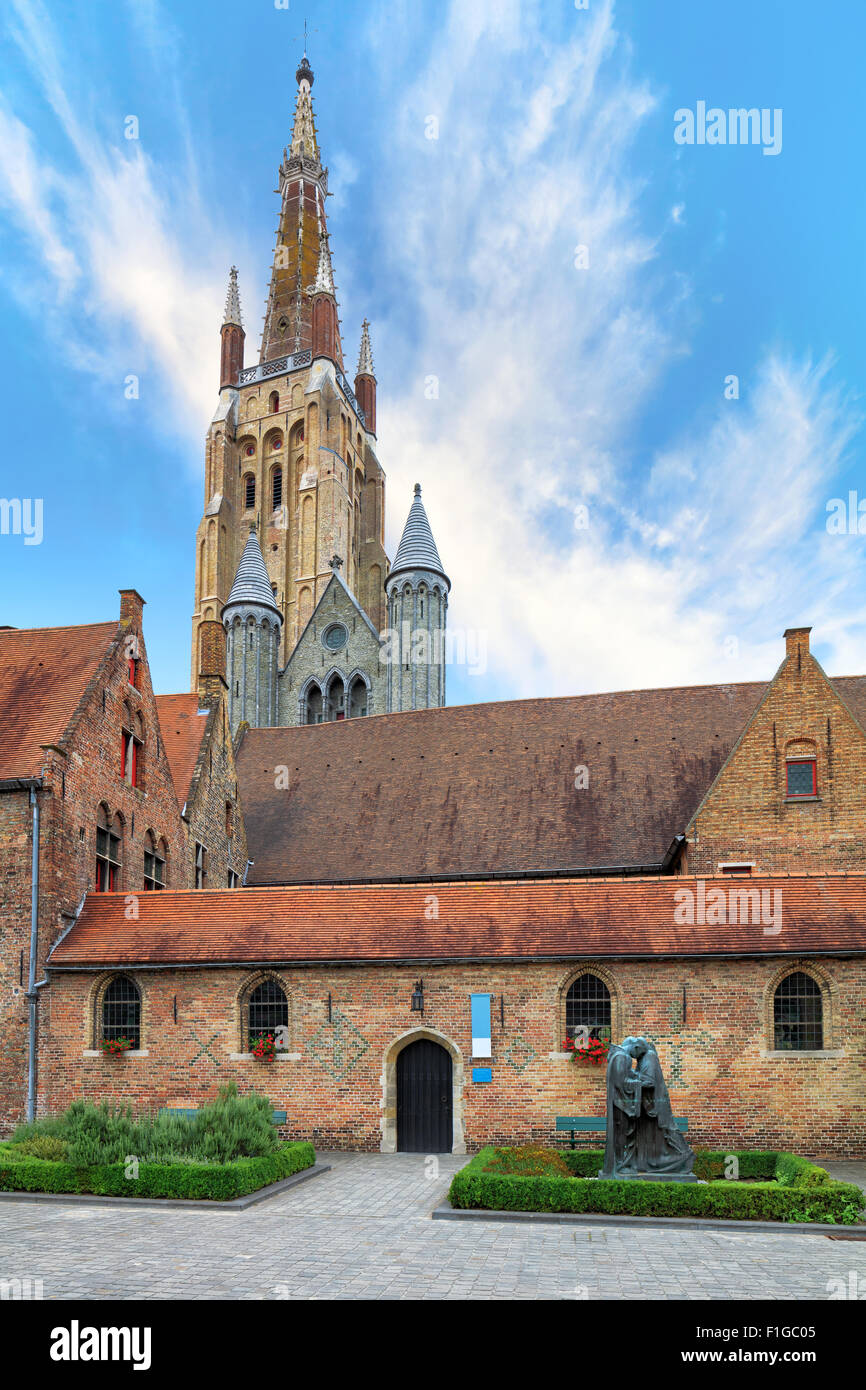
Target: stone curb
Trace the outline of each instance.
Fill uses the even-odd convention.
[[[17,1191],[0,1191],[0,1201],[29,1201],[97,1206],[125,1206],[131,1208],[237,1211],[242,1210],[269,1198],[283,1193],[297,1185],[332,1170],[331,1165],[318,1163],[313,1166],[242,1197],[226,1201],[183,1199],[122,1197],[75,1193],[48,1193]]]
[[[446,1201],[431,1212],[432,1220],[482,1220],[504,1222],[549,1223],[579,1225],[634,1227],[668,1230],[699,1230],[720,1232],[794,1234],[832,1236],[837,1235],[866,1237],[866,1224],[851,1225],[808,1223],[791,1223],[705,1218],[664,1218],[588,1213],[555,1213],[500,1211],[479,1208],[469,1209],[454,1209]]]

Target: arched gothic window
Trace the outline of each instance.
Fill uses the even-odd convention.
[[[288,1003],[285,993],[279,983],[273,979],[265,979],[249,993],[246,1013],[247,1031],[247,1046],[250,1050],[258,1038],[268,1034],[275,1034],[278,1028],[288,1026]]]
[[[140,1046],[141,1026],[141,999],[139,990],[133,981],[123,974],[113,978],[102,996],[100,1040],[105,1042],[125,1038],[130,1040],[133,1049],[138,1050]]]
[[[569,988],[566,999],[566,1037],[573,1038],[580,1029],[588,1028],[590,1038],[602,1038],[610,1040],[611,1030],[611,1002],[609,990],[603,981],[594,974],[586,973],[579,976]]]
[[[122,823],[118,814],[111,818],[105,805],[100,805],[97,819],[95,892],[119,891],[120,887],[121,865]]]
[[[774,1049],[780,1051],[807,1051],[823,1049],[823,1002],[820,987],[812,977],[801,971],[796,971],[784,977],[776,988],[774,996]]]

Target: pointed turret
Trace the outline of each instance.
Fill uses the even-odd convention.
[[[405,571],[427,570],[440,576],[450,589],[450,581],[445,573],[433,536],[426,510],[421,499],[421,485],[416,483],[412,503],[394,561],[388,577],[389,584],[399,574]]]
[[[223,323],[221,331],[221,349],[220,388],[237,384],[244,364],[244,347],[245,335],[242,322],[237,279],[237,267],[231,266]]]
[[[413,500],[393,564],[386,581],[391,646],[388,657],[386,707],[389,712],[439,707],[445,704],[445,640],[450,582],[444,570],[421,497],[421,487],[416,483]]]
[[[327,239],[323,236],[315,283],[308,288],[312,306],[312,340],[311,345],[313,358],[327,357],[339,365],[338,352],[339,329],[333,276]]]
[[[373,363],[368,321],[365,317],[362,328],[358,365],[355,381],[355,394],[360,407],[364,413],[367,431],[375,437],[376,431],[376,380]]]
[[[313,73],[305,54],[297,70],[298,92],[291,140],[280,168],[281,212],[265,319],[260,360],[266,362],[280,356],[315,349],[313,341],[314,302],[310,292],[322,278],[334,300],[332,343],[327,354],[342,371],[343,364],[326,218],[327,169],[322,165],[311,95]]]
[[[233,734],[244,719],[253,727],[269,726],[276,722],[278,656],[282,616],[275,597],[255,530],[252,526],[227,602],[221,613],[227,639],[227,677],[230,724]]]

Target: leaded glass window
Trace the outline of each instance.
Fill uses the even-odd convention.
[[[776,990],[774,998],[774,1048],[780,1051],[806,1051],[823,1049],[823,1003],[820,988],[813,978],[802,972],[793,972],[782,980]]]

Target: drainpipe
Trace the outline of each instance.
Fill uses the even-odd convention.
[[[35,787],[30,787],[30,803],[32,810],[31,918],[29,971],[27,996],[29,1005],[27,1120],[31,1123],[35,1117],[36,1085],[36,1045],[38,997],[36,981],[38,942],[39,866],[40,809]]]
[[[247,878],[249,870],[254,865],[254,861],[247,859],[242,879],[242,887],[247,886]]]

